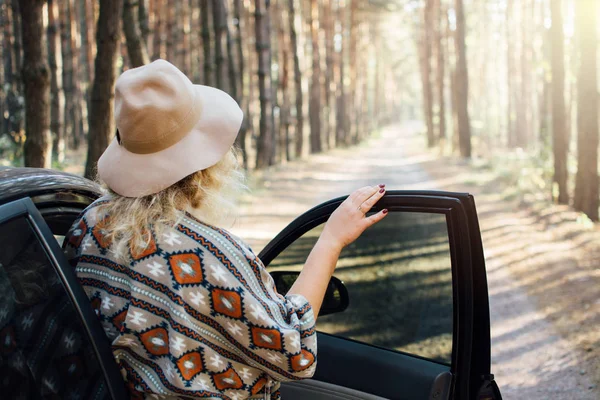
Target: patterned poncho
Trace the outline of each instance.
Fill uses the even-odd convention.
[[[159,235],[154,227],[148,227],[152,237],[146,248],[130,252],[130,263],[117,262],[111,250],[111,244],[105,236],[104,226],[108,217],[99,206],[108,200],[100,199],[91,205],[74,224],[65,241],[65,249],[112,345],[114,355],[134,398],[169,398],[244,399],[248,398],[279,397],[279,382],[312,377],[316,366],[316,338],[313,312],[305,298],[299,295],[282,296],[276,292],[273,281],[262,263],[245,244],[226,231],[203,223],[186,213],[175,227],[162,227]]]

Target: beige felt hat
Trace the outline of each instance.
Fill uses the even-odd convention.
[[[128,70],[117,79],[115,90],[115,117],[118,133],[98,161],[98,175],[114,192],[127,197],[140,197],[159,192],[191,174],[214,165],[229,151],[237,136],[244,114],[234,99],[221,90],[206,86],[193,84],[181,71],[165,60],[157,60],[147,65]]]

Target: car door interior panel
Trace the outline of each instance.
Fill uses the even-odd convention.
[[[319,348],[317,370],[313,379],[343,387],[350,388],[366,393],[389,399],[416,400],[428,399],[437,377],[450,370],[450,366],[434,362],[402,353],[365,345],[355,341],[341,338],[331,335],[319,333],[317,341]]]
[[[307,399],[316,400],[385,400],[385,398],[362,392],[352,389],[311,379],[306,380],[286,382],[282,384],[281,389],[282,398],[286,400],[303,400]]]

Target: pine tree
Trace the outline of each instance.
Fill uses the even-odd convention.
[[[100,0],[100,10],[97,28],[97,53],[95,61],[95,74],[91,97],[91,107],[89,119],[89,144],[85,172],[85,177],[94,178],[96,170],[96,163],[102,153],[106,148],[115,131],[113,112],[113,96],[116,77],[116,65],[121,27],[121,20],[123,5],[123,0]]]
[[[52,156],[52,140],[50,130],[50,73],[46,45],[46,34],[43,22],[43,14],[44,0],[21,0],[19,6],[21,18],[21,33],[23,48],[23,57],[22,78],[24,83],[26,140],[24,147],[24,160],[25,166],[34,167],[50,168]]]

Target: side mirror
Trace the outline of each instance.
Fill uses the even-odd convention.
[[[328,285],[319,314],[321,316],[341,312],[345,310],[349,304],[349,297],[347,289],[342,281],[336,277],[332,276]],[[272,271],[270,273],[274,280],[277,291],[281,294],[286,294],[299,276],[300,272],[294,271]]]

